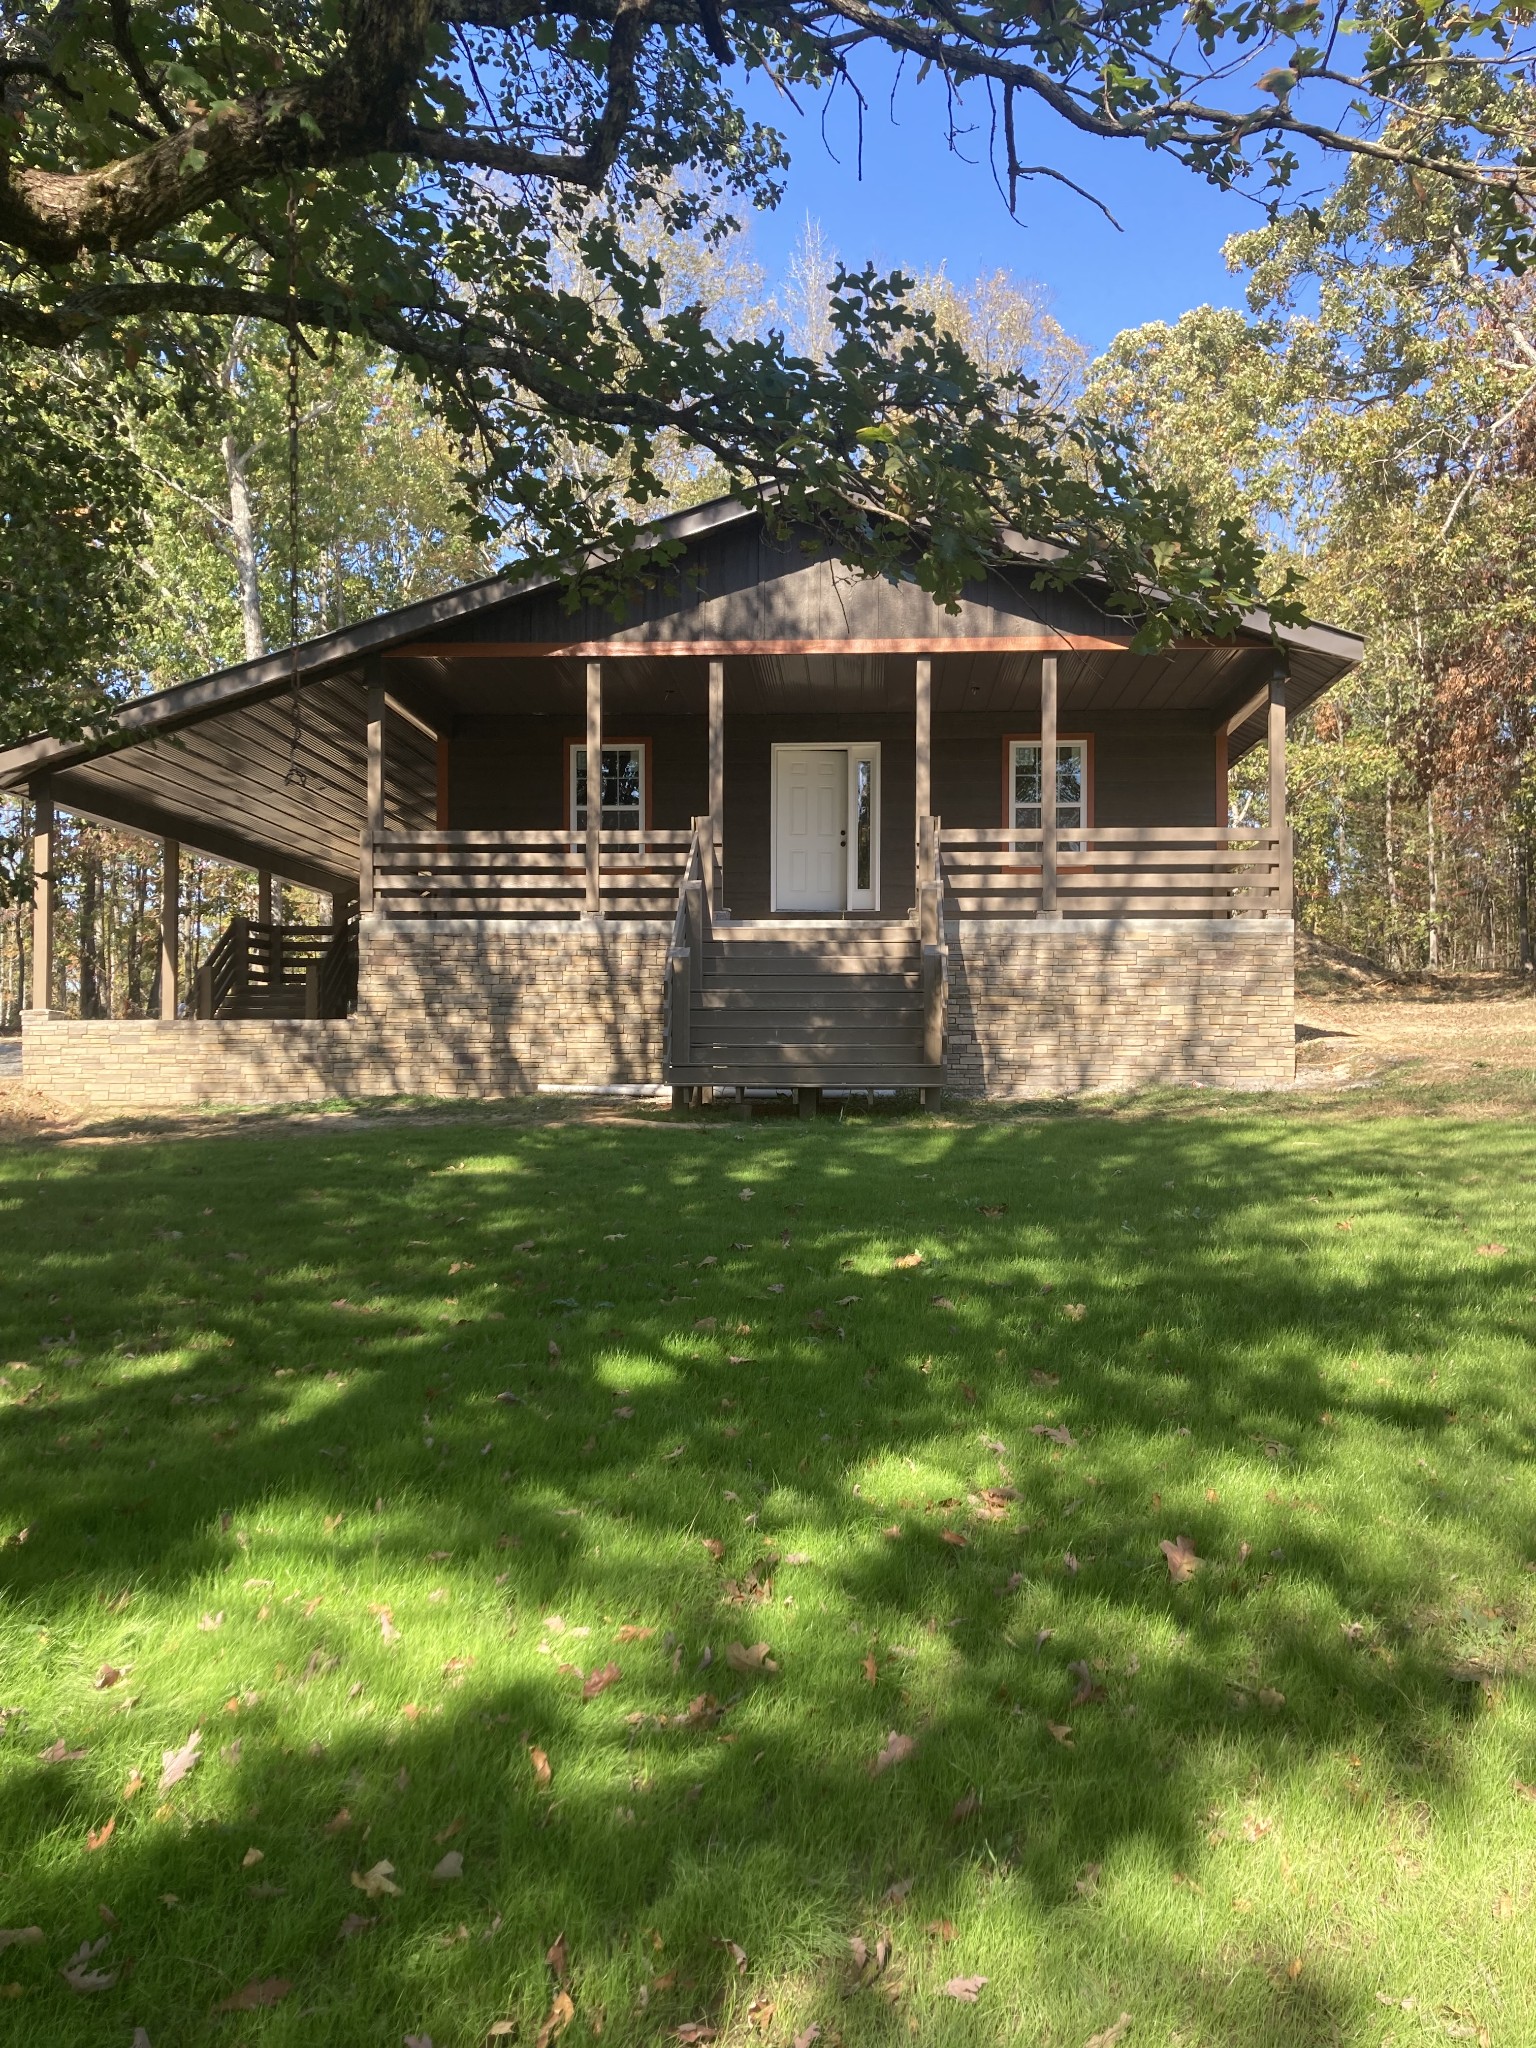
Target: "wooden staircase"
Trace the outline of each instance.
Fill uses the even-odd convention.
[[[821,1088],[919,1089],[934,1104],[942,1081],[945,954],[934,936],[925,941],[919,922],[848,921],[834,926],[776,921],[714,925],[709,915],[706,859],[690,860],[682,887],[669,961],[667,1080],[680,1095],[700,1089],[793,1088],[806,1109]],[[937,932],[936,900],[926,921]]]

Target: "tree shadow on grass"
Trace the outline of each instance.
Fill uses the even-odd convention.
[[[13,1952],[20,2037],[87,2043],[145,2024],[152,2040],[477,2041],[503,2015],[534,2035],[556,1988],[545,1950],[564,1931],[578,2013],[569,2038],[648,2039],[697,2023],[782,2037],[814,2020],[849,2043],[1007,2034],[1077,2043],[1120,2013],[1210,2043],[1348,2040],[1380,2012],[1364,1942],[1311,1950],[1284,1859],[1324,1858],[1330,1828],[1350,1835],[1336,1910],[1404,1853],[1404,1834],[1477,1807],[1490,1700],[1509,1679],[1530,1501],[1504,1478],[1526,1458],[1524,1260],[1476,1263],[1483,1184],[1447,1189],[1445,1132],[1310,1133],[1275,1123],[1074,1120],[1038,1126],[657,1131],[327,1133],[313,1141],[72,1153],[7,1210],[37,1263],[7,1304],[6,1351],[45,1364],[42,1389],[6,1416],[7,1498],[32,1535],[3,1553],[9,1686],[3,1838],[15,1923],[42,1926],[46,1943]],[[57,1974],[73,1947],[102,1933],[97,1902],[111,1904],[118,1984],[79,1996]],[[293,1984],[271,2011],[214,2019],[219,1999],[270,1976]],[[156,1765],[196,1724],[205,1761],[162,1798]],[[1477,1168],[1492,1181],[1516,1143],[1481,1128]],[[1185,1536],[1203,1565],[1176,1584],[1158,1545]],[[762,1641],[779,1672],[734,1671],[728,1646]],[[351,1880],[384,1859],[401,1891],[370,1900]],[[856,1970],[847,1943],[886,1936],[891,1960]],[[990,1979],[973,2011],[941,1988],[973,1973]],[[892,1729],[916,1749],[873,1771]],[[620,1676],[584,1700],[584,1680],[613,1662]],[[79,1763],[37,1761],[61,1737]],[[99,1659],[126,1676],[93,1694]]]

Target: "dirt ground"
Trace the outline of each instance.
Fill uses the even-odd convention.
[[[1298,1085],[1314,1087],[1392,1077],[1436,1085],[1510,1069],[1536,1076],[1536,977],[1470,975],[1392,980],[1370,962],[1302,937],[1298,944],[1296,1005]]]
[[[1295,1094],[1376,1099],[1382,1112],[1423,1107],[1443,1113],[1460,1105],[1477,1114],[1526,1113],[1536,1099],[1536,977],[1477,975],[1394,980],[1372,963],[1301,936],[1297,946]],[[499,1104],[369,1106],[335,1111],[180,1111],[124,1120],[71,1111],[22,1083],[16,1060],[0,1060],[0,1143],[48,1138],[63,1141],[261,1127],[314,1125],[332,1114],[349,1122],[417,1118],[541,1122],[573,1116],[572,1104],[551,1097]],[[580,1118],[634,1114],[632,1106],[590,1103],[573,1113]]]

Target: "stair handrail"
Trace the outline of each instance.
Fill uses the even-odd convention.
[[[666,960],[666,1060],[669,1068],[685,1067],[691,1058],[691,1002],[696,960],[701,977],[703,956],[709,933],[709,907],[705,883],[706,867],[704,834],[711,830],[709,818],[693,818],[693,836],[679,885],[678,899]]]
[[[948,949],[944,934],[942,901],[943,893],[942,836],[939,818],[926,816],[919,821],[919,877],[917,917],[922,966],[923,1016],[923,1058],[926,1065],[941,1069],[945,1056],[948,978]]]
[[[247,921],[237,916],[233,917],[196,973],[196,1015],[201,1020],[210,1020],[217,1017],[236,983],[244,958],[247,939],[243,928]]]

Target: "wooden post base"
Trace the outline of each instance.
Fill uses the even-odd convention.
[[[934,1112],[940,1108],[942,1089],[938,1086],[920,1088],[920,1103],[923,1111]]]
[[[814,1120],[819,1111],[821,1099],[821,1090],[817,1087],[797,1087],[796,1092],[798,1113],[802,1120]]]
[[[735,1091],[733,1114],[739,1120],[745,1121],[750,1120],[752,1113],[752,1107],[744,1087],[738,1087]]]

